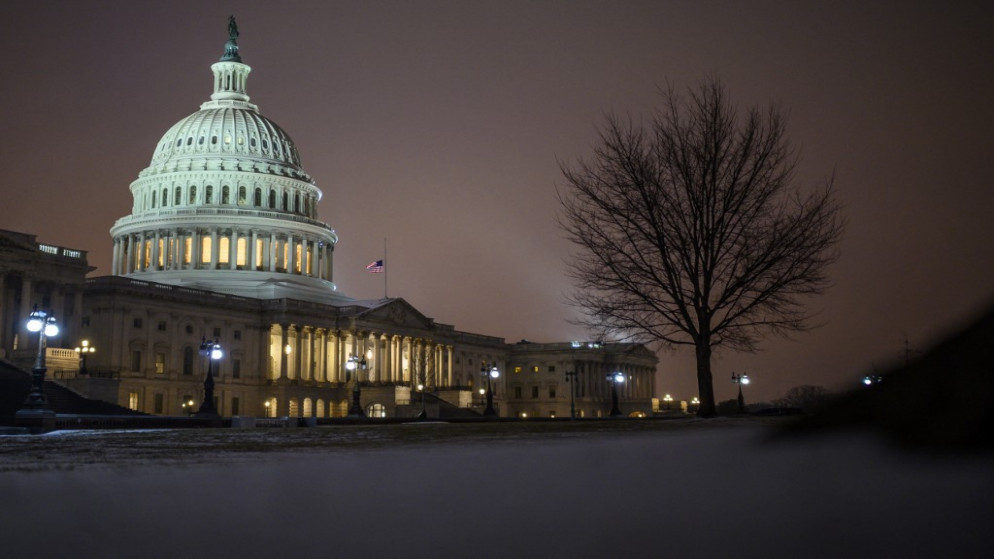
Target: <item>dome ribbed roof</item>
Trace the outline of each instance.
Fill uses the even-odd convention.
[[[298,150],[286,132],[272,121],[249,109],[233,107],[203,109],[186,117],[170,128],[161,139],[151,161],[150,168],[171,167],[170,160],[198,158],[247,158],[262,163],[290,167],[302,174],[306,174],[301,168]]]

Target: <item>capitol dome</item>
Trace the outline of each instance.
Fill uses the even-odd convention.
[[[133,199],[132,215],[119,219],[111,229],[114,245],[112,274],[161,283],[181,285],[259,298],[287,297],[324,302],[343,299],[333,284],[332,254],[338,237],[331,227],[317,219],[317,203],[323,194],[302,166],[299,152],[289,135],[275,123],[261,115],[246,93],[246,82],[251,69],[238,54],[237,29],[232,20],[223,57],[211,66],[214,76],[214,92],[199,110],[174,124],[155,146],[150,163],[130,186]]]

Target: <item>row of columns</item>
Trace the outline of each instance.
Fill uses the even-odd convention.
[[[620,370],[625,376],[625,382],[617,386],[619,398],[626,399],[651,399],[654,395],[654,382],[655,372],[653,368],[628,365],[621,367],[611,367],[601,362],[591,361],[575,361],[574,366],[577,373],[577,382],[576,393],[577,397],[609,398],[611,393],[611,382],[606,379],[608,374]]]
[[[426,356],[427,379],[423,379],[429,387],[447,387],[453,384],[453,346],[440,344],[414,337],[367,331],[353,332],[314,327],[274,323],[271,328],[270,359],[271,366],[269,379],[294,379],[342,383],[353,380],[346,375],[345,362],[353,355],[366,359],[367,369],[360,373],[360,380],[413,385],[418,384],[418,355]]]
[[[115,238],[112,265],[112,275],[126,275],[138,272],[172,270],[204,269],[208,270],[237,269],[257,270],[305,275],[332,281],[334,243],[291,234],[278,234],[269,232],[209,229],[172,229],[136,233]],[[225,250],[221,250],[222,240],[227,240]]]

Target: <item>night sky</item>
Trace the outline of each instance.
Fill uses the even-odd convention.
[[[383,276],[367,274],[363,267],[387,249],[389,296],[402,297],[433,319],[471,332],[544,342],[587,338],[562,300],[570,286],[562,264],[572,249],[556,226],[559,165],[589,154],[605,113],[648,115],[667,82],[683,89],[713,75],[720,78],[739,107],[778,102],[790,113],[789,135],[801,154],[799,183],[817,184],[833,174],[848,223],[831,291],[811,303],[821,327],[788,340],[770,339],[757,354],[719,353],[714,364],[718,400],[735,397],[731,371],[751,374],[746,400],[775,398],[796,384],[850,387],[862,374],[900,359],[906,347],[919,352],[994,301],[994,140],[994,4],[987,2],[841,2],[809,8],[806,2],[229,2],[37,1],[0,2],[0,167],[3,171],[0,228],[36,234],[39,241],[86,250],[98,276],[109,273],[112,224],[131,212],[129,185],[148,164],[156,143],[171,125],[199,109],[212,91],[211,65],[223,54],[228,14],[237,15],[242,59],[253,68],[247,87],[252,102],[290,134],[323,195],[318,216],[337,230],[335,279],[342,293],[358,298],[383,297]],[[660,353],[658,393],[688,399],[696,393],[692,349]]]

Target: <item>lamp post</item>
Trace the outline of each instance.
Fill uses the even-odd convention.
[[[420,393],[421,401],[421,408],[420,412],[416,416],[417,419],[426,419],[427,416],[426,411],[425,396],[425,392],[426,386],[422,383],[417,384],[417,389]]]
[[[80,368],[79,375],[87,375],[88,373],[86,366],[87,355],[91,353],[95,352],[95,347],[90,345],[89,340],[82,340],[81,345],[75,348],[75,352],[79,355],[80,361]]]
[[[214,401],[214,392],[213,363],[218,360],[224,355],[218,340],[210,341],[204,337],[200,347],[201,353],[207,357],[208,363],[207,373],[204,383],[204,399],[197,413],[198,416],[215,417],[219,416]]]
[[[487,379],[486,403],[486,407],[484,411],[484,416],[496,416],[497,412],[493,406],[493,398],[492,379],[497,379],[500,375],[499,371],[494,363],[493,363],[488,366],[485,362],[481,366],[481,375]]]
[[[610,412],[610,417],[617,417],[622,415],[619,405],[619,399],[617,390],[617,386],[625,381],[625,376],[621,371],[608,374],[606,378],[611,384],[612,392],[612,408]]]
[[[670,411],[673,400],[672,396],[669,394],[665,394],[663,400],[665,404],[664,403],[664,408],[666,411]]]
[[[575,388],[577,376],[577,371],[567,371],[565,374],[565,381],[570,384],[570,416],[571,420],[575,420]]]
[[[18,423],[29,427],[43,430],[54,426],[55,412],[49,408],[47,399],[44,393],[44,380],[47,369],[45,359],[46,338],[56,336],[59,330],[56,320],[49,312],[39,310],[35,304],[30,314],[26,326],[29,332],[38,332],[38,346],[36,358],[32,371],[32,382],[30,391],[23,405],[16,413],[15,417]]]
[[[737,399],[738,405],[738,412],[745,415],[746,411],[742,389],[742,385],[749,385],[750,380],[747,374],[736,374],[734,371],[731,376],[733,382],[738,385],[738,395]]]
[[[364,413],[360,403],[360,391],[359,370],[366,370],[367,364],[365,358],[361,358],[350,353],[350,354],[345,364],[346,370],[352,374],[354,383],[353,385],[352,402],[348,414],[349,417],[364,417]]]

